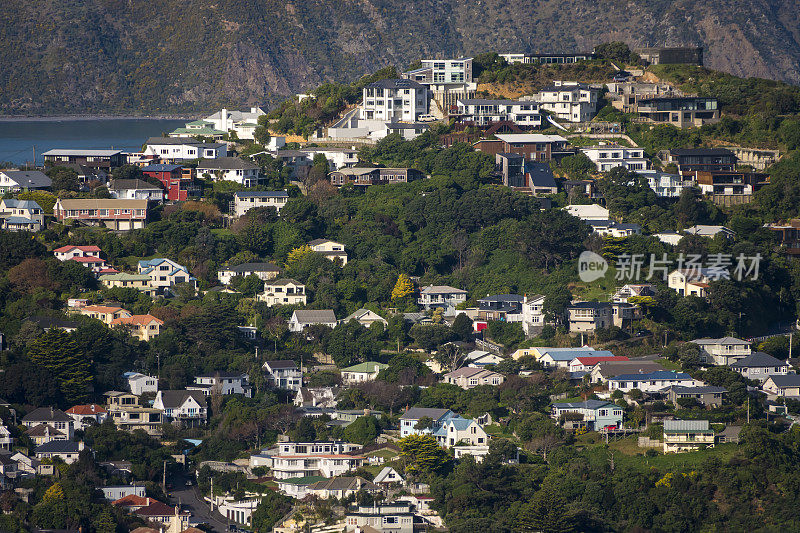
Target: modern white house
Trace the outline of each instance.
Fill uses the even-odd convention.
[[[248,375],[240,372],[215,372],[195,376],[195,383],[187,386],[186,389],[192,391],[200,391],[206,396],[210,396],[214,394],[228,395],[235,394],[240,394],[246,397],[251,397],[252,389],[249,383],[249,379]]]
[[[654,371],[649,373],[629,374],[624,374],[618,375],[608,380],[609,391],[619,390],[626,394],[635,388],[643,392],[657,392],[672,386],[695,387],[704,385],[704,382],[696,380],[686,373],[673,371]]]
[[[610,217],[610,211],[606,208],[598,204],[589,204],[583,205],[577,204],[579,205],[569,205],[563,208],[570,214],[582,220],[608,220]]]
[[[175,424],[191,427],[205,423],[207,418],[207,409],[206,396],[202,391],[184,390],[161,390],[157,392],[152,408],[163,411],[165,419]]]
[[[295,280],[287,278],[264,282],[264,292],[257,295],[257,300],[264,302],[270,307],[277,305],[305,305],[307,302],[307,297],[305,285]]]
[[[371,83],[363,88],[363,99],[359,114],[361,120],[377,120],[391,122],[415,122],[419,116],[428,113],[428,90],[424,85],[408,79],[386,79]]]
[[[277,360],[275,361],[266,361],[263,365],[263,370],[271,385],[277,388],[298,392],[302,386],[302,371],[293,360]]]
[[[462,121],[473,123],[479,126],[485,127],[501,121],[509,121],[523,129],[540,128],[542,124],[542,116],[539,112],[539,104],[535,99],[507,100],[476,99],[459,99],[457,103],[458,118]]]
[[[234,193],[233,208],[233,215],[237,217],[241,217],[251,209],[259,207],[274,207],[278,212],[287,204],[289,197],[285,191],[241,191]]]
[[[402,74],[404,78],[415,81],[426,86],[435,100],[444,108],[456,104],[459,99],[473,98],[477,88],[477,84],[473,79],[473,58],[463,57],[448,59],[425,59],[421,60],[422,67]]]
[[[148,156],[155,156],[165,162],[171,162],[201,159],[213,159],[227,156],[227,145],[224,143],[204,143],[184,138],[156,137],[152,137],[147,140],[143,155]]]
[[[158,379],[155,377],[146,375],[136,372],[126,372],[122,377],[128,381],[128,387],[132,394],[139,396],[144,393],[156,393],[158,390]]]
[[[224,267],[218,270],[217,277],[220,282],[225,285],[229,285],[232,279],[237,276],[245,277],[253,275],[257,276],[260,280],[268,281],[276,278],[280,271],[279,267],[270,262],[260,262],[256,263],[245,263],[229,267]]]
[[[652,169],[650,170],[640,170],[636,172],[645,177],[648,181],[650,188],[655,192],[657,196],[667,198],[675,198],[679,197],[683,190],[692,186],[692,180],[686,180],[679,174],[674,174]]]
[[[524,295],[521,309],[523,330],[526,336],[530,336],[536,334],[545,324],[545,316],[543,311],[543,307],[545,298],[544,295],[531,295],[533,296]]]
[[[365,460],[358,452],[362,446],[340,441],[326,441],[322,442],[285,442],[277,444],[277,449],[271,449],[266,451],[271,463],[270,467],[275,479],[287,479],[314,476],[330,478],[344,474],[363,465]]]
[[[448,286],[428,285],[420,290],[420,296],[418,299],[418,304],[425,309],[434,309],[441,307],[446,310],[453,309],[460,304],[466,302],[467,298],[467,291]]]
[[[342,266],[346,265],[348,260],[348,256],[345,250],[345,245],[328,239],[320,238],[308,242],[308,246],[315,252],[322,254],[331,261],[340,261]]]
[[[600,89],[579,82],[555,80],[552,85],[542,88],[535,97],[540,104],[540,108],[549,112],[557,119],[570,122],[584,122],[589,120],[596,114]]]
[[[357,166],[359,162],[358,151],[354,148],[328,147],[325,146],[321,147],[304,147],[298,150],[298,152],[306,153],[311,160],[318,154],[326,157],[329,165],[329,171],[339,170],[343,168],[351,168]]]
[[[644,149],[640,148],[632,148],[616,145],[598,145],[594,146],[582,147],[579,150],[586,155],[596,166],[597,170],[601,172],[606,172],[618,167],[622,167],[629,170],[635,171],[644,170],[649,167],[649,161],[644,154]]]
[[[230,181],[238,183],[246,187],[252,187],[257,185],[259,181],[260,171],[260,167],[251,161],[236,157],[218,157],[216,158],[204,159],[199,162],[196,170],[198,176],[216,181]]]
[[[251,107],[248,111],[230,110],[223,108],[219,111],[201,120],[213,129],[235,135],[240,139],[253,139],[253,133],[257,126],[258,118],[266,114],[260,107]]]

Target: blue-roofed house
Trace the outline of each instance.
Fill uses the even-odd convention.
[[[7,230],[14,231],[38,231],[44,226],[44,216],[43,211],[37,202],[30,200],[4,199],[0,201],[0,227]]]
[[[696,387],[706,385],[702,381],[694,379],[687,373],[665,370],[646,373],[628,374],[618,375],[608,380],[609,391],[619,390],[625,393],[629,392],[634,389],[638,389],[644,392],[660,392],[667,388],[675,386],[686,387]]]
[[[471,419],[465,419],[458,415],[454,416],[445,420],[432,434],[441,446],[448,448],[458,445],[460,443],[470,446],[484,446],[488,445],[488,435],[478,423]]]
[[[242,216],[251,209],[259,207],[274,207],[278,212],[285,206],[289,198],[287,191],[241,191],[234,193],[233,213],[237,218]]]
[[[550,348],[545,351],[540,350],[541,356],[538,360],[545,368],[553,368],[557,367],[569,369],[571,362],[575,359],[581,357],[600,357],[605,358],[610,357],[614,357],[614,354],[606,350],[588,350],[579,348],[571,349],[554,349]]]
[[[197,286],[197,279],[190,274],[187,268],[171,260],[164,258],[156,258],[152,259],[138,261],[138,273],[150,276],[151,280],[150,285],[161,293],[169,291],[173,286],[184,283],[188,283],[193,285],[196,290]]]
[[[551,406],[551,417],[568,429],[585,428],[589,430],[598,430],[606,428],[621,428],[623,419],[623,408],[613,403],[600,400],[589,400],[582,402],[554,403]]]

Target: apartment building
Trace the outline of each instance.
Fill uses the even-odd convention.
[[[622,167],[628,170],[636,171],[648,169],[649,165],[649,161],[645,156],[643,148],[632,148],[616,145],[598,145],[596,146],[583,147],[579,149],[596,165],[597,170],[601,172],[606,172],[618,167]]]
[[[363,99],[359,114],[361,120],[376,120],[390,122],[415,122],[419,116],[428,112],[428,90],[424,85],[408,79],[388,79],[374,82],[363,88]]]
[[[259,207],[273,207],[279,212],[285,206],[289,198],[287,191],[241,191],[234,194],[232,214],[237,217],[241,217],[251,209]]]
[[[128,231],[145,227],[147,216],[148,200],[94,199],[57,199],[53,209],[55,218],[61,222],[69,220],[74,220],[89,226],[102,226],[117,231]]]
[[[403,73],[403,77],[419,83],[427,87],[438,104],[446,110],[457,104],[458,99],[464,99],[473,98],[478,85],[473,80],[473,58],[462,57],[453,59],[426,59],[421,61],[422,66],[417,69]]]
[[[569,122],[587,122],[596,114],[600,89],[578,82],[555,80],[552,85],[543,88],[537,93],[536,100],[540,103],[540,108],[549,112],[557,119]]]
[[[163,421],[163,410],[152,407],[147,407],[141,404],[139,396],[130,393],[115,391],[106,392],[108,413],[117,428],[121,430],[133,431],[139,428],[151,435],[160,435]]]
[[[457,117],[460,121],[482,127],[487,127],[499,122],[509,121],[522,130],[540,128],[542,124],[542,116],[539,112],[539,103],[532,98],[528,100],[501,100],[479,99],[458,99],[457,104]]]
[[[295,443],[281,443],[278,448],[278,453],[271,457],[272,462],[271,471],[275,479],[287,479],[312,476],[321,476],[327,478],[339,476],[356,469],[365,463],[365,458],[356,452],[361,447],[353,444],[335,441],[331,442]]]

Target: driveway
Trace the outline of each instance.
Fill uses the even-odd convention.
[[[190,477],[183,473],[176,473],[168,478],[168,483],[172,484],[174,488],[169,491],[171,503],[176,505],[179,501],[184,510],[191,512],[193,522],[204,522],[210,525],[215,532],[223,533],[228,530],[228,520],[216,511],[212,515],[209,504],[202,497],[196,484],[187,487],[185,483]]]

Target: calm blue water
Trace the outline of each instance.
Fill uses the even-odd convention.
[[[148,137],[159,136],[185,124],[189,120],[145,119],[80,119],[67,118],[63,119],[0,120],[0,162],[8,161],[17,164],[30,163],[33,159],[33,149],[35,145],[37,164],[42,164],[41,153],[54,148],[73,149],[104,149],[139,150]]]

